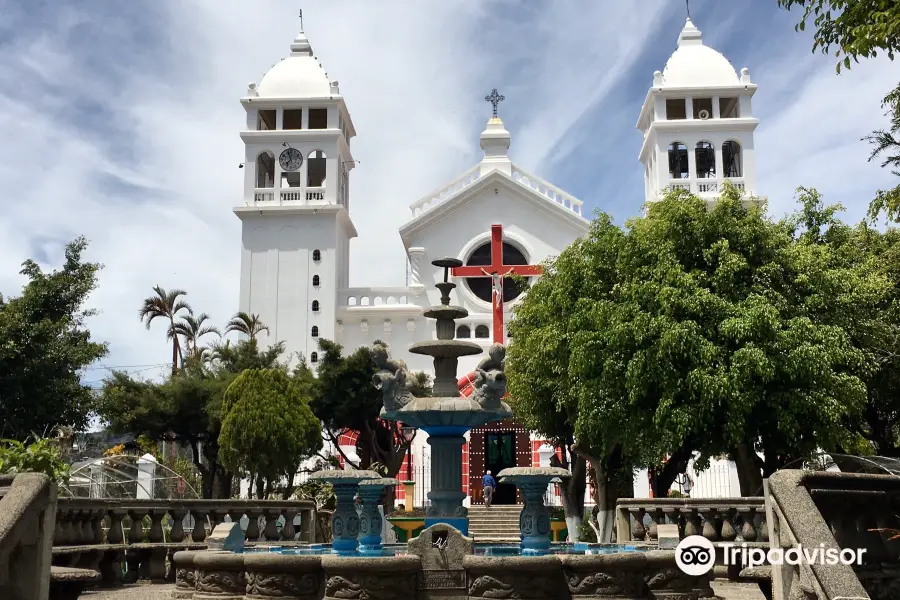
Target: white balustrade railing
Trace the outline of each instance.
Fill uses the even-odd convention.
[[[264,204],[301,205],[311,203],[323,203],[326,199],[326,187],[288,187],[286,188],[255,188],[253,194],[253,204]]]
[[[409,206],[413,215],[411,216],[416,217],[433,207],[472,183],[478,179],[480,175],[480,164],[473,167],[452,182],[441,188],[435,190]]]
[[[700,195],[708,194],[719,195],[724,189],[724,182],[729,182],[742,192],[746,190],[743,178],[724,178],[720,179],[712,178],[700,178],[696,179],[679,179],[671,180],[668,186],[670,190],[681,189]]]
[[[339,307],[367,307],[390,306],[411,306],[416,304],[410,301],[411,291],[406,287],[386,287],[382,288],[351,288],[339,290],[338,295]]]
[[[514,181],[531,189],[537,192],[545,197],[549,200],[559,204],[571,210],[577,214],[582,216],[582,208],[583,202],[564,191],[519,168],[514,166],[512,170],[512,177]]]

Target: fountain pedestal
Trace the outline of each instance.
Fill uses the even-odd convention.
[[[520,514],[519,523],[521,535],[521,549],[523,554],[542,555],[549,551],[551,542],[549,536],[551,529],[549,513],[544,503],[544,495],[552,479],[570,477],[569,470],[552,467],[515,467],[501,470],[497,477],[504,483],[514,483],[522,493],[524,500],[524,506]]]
[[[332,550],[335,554],[351,555],[356,553],[358,546],[358,538],[360,527],[360,517],[356,510],[355,499],[360,487],[360,482],[364,480],[381,478],[377,472],[365,470],[326,470],[313,473],[309,476],[311,480],[320,480],[330,483],[333,487],[336,499],[336,505],[331,520],[333,541]]]
[[[391,478],[365,480],[359,483],[358,493],[362,501],[362,508],[359,518],[359,550],[361,554],[381,554],[383,543],[382,535],[383,527],[383,518],[379,510],[379,501],[386,486],[396,485],[396,480]]]
[[[427,494],[431,504],[426,511],[425,528],[438,523],[446,523],[460,531],[464,536],[468,536],[468,510],[462,505],[466,495],[461,489],[463,473],[462,468],[462,448],[465,443],[465,428],[432,428],[427,441],[432,449],[431,491]],[[439,464],[439,468],[433,467]]]

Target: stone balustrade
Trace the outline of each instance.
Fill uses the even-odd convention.
[[[640,499],[620,499],[616,504],[617,520],[617,540],[619,544],[634,541],[658,542],[657,526],[661,524],[678,524],[680,539],[692,535],[701,535],[712,542],[768,542],[768,531],[765,521],[764,499],[760,497],[740,497],[734,498],[694,499],[690,498]]]
[[[772,548],[784,550],[800,546],[807,551],[817,550],[821,552],[865,549],[861,561],[855,564],[790,564],[772,565],[771,570],[771,586],[775,600],[825,600],[848,599],[894,600],[900,596],[900,541],[891,538],[899,530],[900,478],[896,476],[786,470],[775,473],[765,482],[764,491]]]
[[[316,509],[314,503],[306,501],[242,500],[108,500],[59,498],[53,540],[53,559],[55,565],[99,570],[103,584],[132,583],[140,579],[159,581],[175,581],[175,572],[167,567],[174,553],[181,550],[203,549],[208,535],[217,524],[226,521],[240,521],[246,516],[245,537],[247,542],[312,543],[316,541]],[[300,516],[299,528],[294,522]],[[277,525],[283,517],[283,526]]]
[[[48,598],[51,569],[49,556],[56,497],[56,487],[46,475],[34,473],[0,476],[0,598],[12,600],[44,600]]]

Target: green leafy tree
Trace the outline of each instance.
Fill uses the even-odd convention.
[[[100,265],[82,260],[88,241],[80,237],[66,246],[64,263],[61,269],[46,273],[31,259],[23,263],[21,272],[28,280],[20,296],[7,299],[0,296],[0,435],[22,441],[36,433],[45,435],[64,424],[78,430],[85,430],[94,402],[92,390],[81,382],[85,368],[107,355],[107,344],[93,342],[85,323],[96,311],[83,308],[88,296],[95,288]]]
[[[802,9],[802,17],[796,27],[797,31],[805,31],[808,25],[815,27],[812,50],[834,55],[838,60],[836,67],[838,73],[844,68],[849,69],[852,63],[864,59],[877,57],[879,50],[892,61],[900,46],[900,3],[893,0],[778,0],[778,5],[789,10],[796,8]],[[879,130],[864,138],[870,142],[873,149],[869,160],[882,159],[882,166],[890,166],[896,169],[900,166],[900,144],[896,137],[900,131],[900,84],[884,98],[883,105],[891,121],[888,129]],[[891,189],[879,191],[869,207],[869,216],[874,222],[882,212],[889,220],[900,221],[900,185]]]
[[[326,436],[339,449],[339,437],[349,431],[358,431],[357,448],[360,460],[358,465],[345,456],[347,462],[360,468],[369,468],[374,462],[384,465],[386,476],[393,477],[398,473],[409,444],[404,438],[397,422],[380,420],[379,415],[382,405],[382,394],[373,384],[373,377],[377,370],[369,347],[362,347],[345,356],[341,345],[326,339],[319,339],[320,357],[317,371],[318,377],[311,407],[324,426]],[[414,379],[421,388],[416,393],[423,396],[431,394],[428,377],[416,374]]]
[[[153,320],[160,319],[168,322],[166,333],[167,339],[172,342],[172,375],[176,373],[183,358],[179,340],[178,321],[186,312],[188,316],[192,315],[192,310],[190,306],[183,298],[187,293],[183,290],[178,289],[166,290],[158,285],[153,288],[154,295],[145,299],[139,311],[139,317],[149,331]]]
[[[221,461],[230,471],[256,473],[259,482],[266,481],[269,485],[283,477],[289,479],[284,498],[289,498],[293,490],[292,482],[301,462],[318,452],[322,446],[320,424],[309,408],[309,397],[302,393],[302,389],[281,369],[249,369],[242,372],[229,386],[225,393],[222,409],[223,419],[219,442]],[[258,490],[258,497],[266,497],[261,484]]]
[[[743,207],[738,191],[729,186],[712,210],[700,199],[678,190],[648,207],[647,216],[631,220],[620,235],[606,218],[597,218],[587,239],[561,253],[558,282],[526,296],[511,329],[510,385],[517,404],[526,400],[548,415],[557,410],[571,416],[576,444],[590,449],[596,458],[620,453],[622,464],[658,465],[660,457],[700,453],[699,468],[711,457],[728,452],[737,463],[743,494],[756,494],[762,478],[792,459],[825,449],[852,447],[859,440],[852,430],[861,417],[867,397],[863,378],[871,365],[865,353],[853,345],[846,326],[851,319],[864,318],[886,293],[887,281],[865,265],[845,265],[829,247],[804,234],[825,222],[832,210],[815,206],[786,222],[773,223],[756,207]],[[565,334],[566,348],[554,362],[571,387],[571,399],[557,390],[540,390],[538,375],[524,382],[517,381],[525,352],[535,352],[539,325],[548,318],[517,324],[520,315],[549,294],[572,294],[577,285],[579,298],[564,323],[549,326]],[[534,345],[515,348],[531,335]],[[764,452],[764,463],[755,453]]]
[[[261,351],[255,339],[246,339],[233,344],[229,341],[215,344],[209,351],[211,360],[205,363],[189,360],[184,368],[161,383],[136,380],[124,372],[114,372],[105,382],[99,398],[98,413],[113,432],[143,434],[154,440],[173,440],[190,448],[193,463],[200,475],[200,491],[204,498],[231,498],[234,474],[220,462],[218,441],[222,425],[221,409],[225,391],[238,374],[247,369],[278,369],[284,371],[287,367],[279,361],[284,346],[280,343]]]
[[[63,456],[57,440],[38,437],[35,439],[24,442],[10,439],[0,440],[0,474],[12,474],[28,472],[36,472],[46,474],[59,485],[63,485],[68,481],[70,466]]]

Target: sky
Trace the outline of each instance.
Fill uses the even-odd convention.
[[[300,27],[297,11],[303,10],[305,32],[330,78],[339,82],[358,134],[352,143],[357,166],[351,173],[351,214],[360,235],[351,245],[351,286],[392,286],[405,284],[405,257],[397,229],[410,218],[409,205],[479,161],[478,136],[491,112],[483,97],[495,86],[506,98],[499,109],[512,138],[512,161],[585,201],[585,215],[606,210],[620,223],[641,212],[644,189],[638,154],[642,137],[634,127],[654,71],[662,69],[685,22],[685,4],[679,0],[403,0],[309,0],[303,3],[280,0],[155,0],[55,2],[48,0],[0,0],[0,177],[5,191],[0,219],[0,294],[17,296],[25,280],[18,272],[22,261],[31,257],[48,269],[60,267],[65,244],[81,234],[89,239],[88,259],[105,265],[89,304],[100,312],[88,322],[94,338],[109,343],[110,356],[88,370],[85,380],[96,386],[114,366],[148,378],[161,375],[171,354],[162,322],[146,331],[137,312],[154,285],[187,290],[190,304],[221,326],[238,309],[240,223],[231,208],[242,202],[244,153],[238,133],[246,121],[239,97],[284,55]],[[812,34],[793,31],[799,15],[778,9],[775,0],[694,0],[690,12],[706,43],[724,53],[738,69],[747,66],[759,89],[753,99],[759,188],[775,217],[793,209],[796,186],[816,187],[828,202],[843,203],[847,219],[859,221],[876,190],[893,185],[890,173],[869,161],[864,135],[887,124],[879,103],[900,77],[900,66],[879,57],[837,76],[833,57],[811,53]]]

